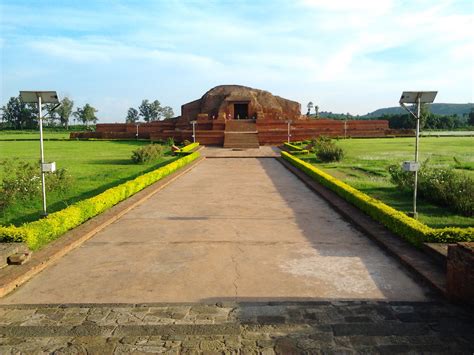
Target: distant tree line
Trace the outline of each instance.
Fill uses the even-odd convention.
[[[143,100],[138,109],[131,107],[127,110],[126,123],[134,123],[142,119],[146,122],[157,121],[165,119],[169,119],[174,117],[174,113],[171,107],[167,106],[162,107],[160,102],[157,100],[150,102],[148,99]]]
[[[73,113],[74,101],[67,97],[65,97],[60,101],[60,105],[56,108],[54,104],[46,104],[42,106],[43,119],[46,126],[60,126],[68,130],[71,116],[80,123],[87,125],[97,123],[98,119],[95,114],[99,111],[87,103],[82,107],[77,107]],[[7,104],[1,107],[1,123],[0,128],[21,130],[22,129],[33,129],[38,127],[38,109],[36,104],[24,103],[20,96],[10,98]]]
[[[307,115],[310,119],[319,119],[358,120],[389,120],[389,127],[395,129],[415,129],[416,123],[413,117],[407,113],[397,114],[384,114],[379,117],[371,117],[355,115],[355,116],[349,113],[343,114],[324,111],[318,112],[317,108],[315,113],[311,115],[311,109],[316,106],[310,101],[307,106],[308,110]],[[461,114],[443,115],[430,113],[428,105],[423,105],[421,108],[421,119],[420,126],[424,129],[447,130],[463,128],[467,128],[470,126],[474,126],[474,108],[468,113],[460,115]]]
[[[461,115],[456,114],[450,115],[442,115],[430,113],[426,107],[422,106],[421,113],[420,127],[423,129],[444,130],[448,130],[466,128],[470,126],[474,126],[474,110],[467,114]],[[389,120],[389,127],[395,129],[413,129],[416,125],[415,119],[410,114],[395,114],[387,115],[387,114],[377,119]]]

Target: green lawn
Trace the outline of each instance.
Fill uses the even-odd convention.
[[[397,187],[390,182],[387,167],[392,164],[396,164],[408,160],[414,160],[415,138],[386,138],[384,139],[354,139],[340,140],[336,143],[345,150],[346,155],[342,162],[336,163],[319,163],[313,154],[301,157],[316,166],[356,188],[378,199],[399,210],[407,212],[412,211],[412,195],[398,191]],[[420,141],[420,160],[424,161],[428,158],[431,165],[457,167],[457,171],[474,177],[474,137],[423,137]],[[419,221],[433,227],[457,226],[461,227],[474,226],[474,219],[453,213],[448,208],[444,208],[419,200],[418,203]],[[456,164],[453,158],[454,156],[462,164]]]
[[[39,130],[35,130],[15,131],[0,131],[0,140],[32,140],[39,139],[40,133],[39,135]],[[69,139],[70,131],[56,131],[44,130],[43,135],[45,140],[52,139]]]
[[[93,196],[111,187],[149,171],[153,170],[172,159],[172,156],[168,155],[148,165],[139,165],[133,164],[130,158],[131,152],[139,147],[150,143],[140,141],[136,142],[132,141],[46,141],[44,145],[46,162],[55,161],[57,168],[66,168],[74,177],[73,187],[65,196],[61,197],[54,193],[48,194],[48,212],[57,211],[76,201]],[[0,213],[0,224],[4,225],[13,224],[18,225],[25,222],[38,219],[41,211],[41,198],[25,203],[18,203]],[[15,157],[34,162],[39,160],[39,141],[2,141],[0,133],[0,159]],[[4,171],[0,169],[0,180]]]

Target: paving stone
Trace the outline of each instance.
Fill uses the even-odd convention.
[[[259,339],[256,341],[257,345],[258,346],[264,348],[269,347],[273,347],[275,342],[274,340],[270,339]]]
[[[276,354],[273,348],[265,348],[267,349],[262,349],[260,352],[261,355],[274,355]]]
[[[349,323],[369,323],[375,321],[371,318],[366,316],[346,316],[348,317],[344,317],[344,320]]]
[[[257,316],[257,322],[260,324],[278,324],[285,323],[286,319],[285,317],[281,316],[270,316],[264,315],[266,316]]]
[[[102,307],[98,308],[90,308],[86,316],[86,320],[88,321],[97,323],[99,325],[106,325],[104,322],[107,317],[111,312],[112,310],[109,308]]]
[[[332,326],[335,336],[366,335],[366,336],[387,335],[419,335],[428,334],[430,330],[429,326],[425,324],[411,323],[407,324],[397,323],[387,323],[380,324],[368,323],[356,323],[336,324]]]
[[[229,354],[264,354],[371,353],[463,353],[470,354],[474,352],[473,322],[472,311],[444,304],[428,304],[392,302],[345,302],[318,305],[306,303],[287,305],[275,304],[276,309],[270,310],[268,304],[262,306],[263,310],[259,312],[255,303],[251,305],[251,311],[245,311],[245,305],[232,308],[205,305],[197,307],[196,315],[212,318],[232,314],[245,314],[255,321],[240,324],[238,315],[231,323],[228,317],[223,323],[207,325],[199,323],[199,319],[187,319],[193,307],[168,306],[74,307],[23,306],[15,307],[0,307],[7,323],[0,327],[0,353],[107,353],[145,353],[154,352],[174,354],[216,353]],[[175,313],[183,324],[146,324],[146,316],[155,311],[155,319],[160,312],[165,318]],[[310,314],[325,315],[332,321],[324,323],[305,317]],[[137,324],[118,325],[119,320],[133,319]],[[47,322],[62,322],[67,325],[52,325]],[[394,319],[386,320],[383,315],[394,315]],[[438,320],[432,315],[442,315]],[[29,323],[24,319],[30,315]],[[28,325],[20,325],[19,320]],[[429,314],[432,306],[433,314]],[[215,312],[209,309],[215,307]]]
[[[8,309],[9,311],[5,313],[1,320],[0,321],[2,325],[19,325],[26,321],[30,318],[35,314],[37,310],[35,309]]]
[[[223,342],[219,341],[201,341],[199,345],[199,348],[204,351],[220,351],[225,349],[225,345]]]

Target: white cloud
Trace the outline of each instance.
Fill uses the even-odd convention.
[[[350,0],[337,0],[333,1],[321,0],[302,0],[301,3],[302,5],[326,11],[347,12],[356,11],[374,13],[384,13],[388,11],[392,8],[393,4],[393,0],[379,0],[375,1],[371,0],[360,0],[356,1]]]
[[[283,93],[294,99],[308,96],[321,97],[324,92],[326,102],[342,102],[341,97],[357,97],[354,87],[374,96],[377,90],[391,95],[408,86],[431,86],[458,93],[463,92],[472,102],[474,39],[470,33],[474,23],[472,11],[461,11],[452,0],[431,1],[415,0],[404,2],[388,0],[374,1],[366,0],[354,1],[303,0],[296,4],[281,2],[277,7],[257,2],[236,7],[227,3],[149,2],[136,6],[129,2],[111,2],[109,11],[98,11],[96,3],[80,8],[61,6],[35,13],[10,4],[7,24],[2,24],[4,40],[2,50],[11,63],[2,80],[13,83],[20,71],[26,79],[28,71],[25,58],[34,55],[43,62],[54,62],[60,76],[61,70],[83,71],[96,86],[106,88],[106,80],[118,85],[122,76],[136,89],[146,81],[148,92],[154,93],[154,86],[167,93],[160,85],[171,85],[175,91],[199,96],[208,84],[241,83]],[[345,112],[360,108],[361,100],[347,100],[343,103],[350,105],[339,110]],[[103,100],[104,106],[111,109],[116,105]],[[176,98],[176,105],[184,102]]]

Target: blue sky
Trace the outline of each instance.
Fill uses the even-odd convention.
[[[99,122],[123,122],[129,107],[139,105],[142,99],[159,100],[179,114],[181,104],[197,99],[209,89],[219,84],[239,84],[267,90],[280,96],[298,101],[305,107],[308,100],[316,103],[321,110],[357,114],[364,114],[384,106],[396,106],[402,90],[439,90],[436,102],[474,102],[474,36],[470,33],[474,26],[474,1],[430,0],[367,0],[217,1],[139,1],[3,0],[0,4],[1,106],[21,90],[50,89],[71,97],[78,106],[89,103],[98,109]]]

